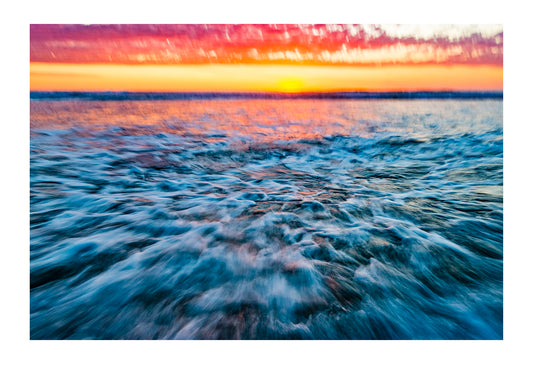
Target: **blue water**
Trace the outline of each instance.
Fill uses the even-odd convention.
[[[30,178],[30,334],[32,339],[503,339],[503,108],[501,100],[275,99],[222,99],[119,101],[77,100],[41,101],[31,101]]]

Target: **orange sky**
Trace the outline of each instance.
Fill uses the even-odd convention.
[[[360,90],[376,91],[413,90],[502,90],[503,76],[503,68],[496,66],[478,66],[458,65],[450,66],[428,65],[395,65],[383,67],[361,67],[341,66],[240,64],[160,65],[92,64],[30,63],[30,87],[32,91],[197,91],[253,91],[298,92]]]
[[[503,33],[501,25],[30,25],[30,90],[35,91],[243,91],[295,92],[334,91],[485,90],[503,91]]]

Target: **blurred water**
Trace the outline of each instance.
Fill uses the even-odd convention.
[[[30,153],[31,251],[30,331],[32,339],[499,339],[503,336],[502,241],[503,137],[501,100],[321,100],[216,99],[167,101],[32,101]]]

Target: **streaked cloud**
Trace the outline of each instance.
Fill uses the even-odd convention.
[[[181,64],[229,63],[254,64],[274,63],[279,64],[370,65],[407,64],[436,64],[503,65],[503,27],[499,25],[30,25],[30,58],[32,62],[69,63]]]

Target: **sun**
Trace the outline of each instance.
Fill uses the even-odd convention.
[[[295,77],[285,77],[278,82],[278,86],[281,92],[291,93],[300,92],[304,85],[304,81],[302,79]]]

